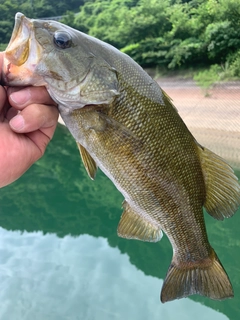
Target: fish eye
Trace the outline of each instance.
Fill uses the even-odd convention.
[[[56,46],[62,49],[70,48],[72,44],[72,39],[70,35],[66,32],[60,31],[56,31],[54,34],[54,42]]]

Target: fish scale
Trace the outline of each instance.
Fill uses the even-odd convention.
[[[166,203],[168,207],[163,210],[169,214],[169,201],[166,201],[166,196],[162,197],[159,195],[165,191],[165,185],[163,191],[161,191],[160,183],[158,177],[168,173],[167,166],[167,161],[161,159],[161,152],[158,152],[162,145],[166,146],[164,139],[154,139],[153,135],[157,136],[166,131],[163,125],[164,121],[159,120],[165,117],[159,117],[162,115],[161,106],[154,103],[149,103],[145,97],[143,107],[146,102],[150,114],[153,107],[156,111],[153,114],[159,113],[153,127],[151,122],[152,131],[147,128],[143,131],[131,124],[135,122],[134,116],[131,112],[127,112],[128,108],[123,108],[129,104],[122,98],[118,106],[118,101],[112,106],[113,110],[110,108],[113,119],[122,124],[126,122],[130,123],[133,134],[140,138],[143,144],[146,136],[142,136],[142,133],[148,131],[148,139],[155,141],[152,145],[146,144],[146,150],[142,150],[142,146],[139,147],[140,150],[135,151],[135,155],[136,159],[130,159],[139,163],[139,169],[137,170],[137,164],[133,163],[129,163],[129,157],[121,161],[118,159],[123,155],[122,150],[126,148],[126,141],[121,145],[118,138],[113,140],[114,133],[114,129],[108,133],[108,137],[106,137],[106,131],[102,133],[101,141],[98,141],[97,152],[95,155],[97,159],[103,159],[107,156],[101,154],[101,147],[104,143],[104,141],[108,141],[111,135],[112,146],[108,146],[108,151],[115,152],[116,148],[121,152],[116,156],[118,163],[112,162],[107,164],[108,169],[115,178],[114,179],[119,181],[119,185],[127,193],[129,200],[135,203],[135,205],[145,212],[149,212],[149,208],[151,208],[151,213],[156,220],[160,223],[166,234],[168,230],[169,221],[159,216],[159,213],[162,203]],[[182,157],[186,156],[186,150],[179,152],[175,146],[166,156],[167,160],[177,154],[176,163],[174,166],[177,175],[183,164]],[[185,179],[189,190],[189,181],[193,183],[191,187],[195,199],[200,190],[199,185],[199,179],[194,179],[183,169],[180,174],[187,178]],[[132,196],[132,191],[138,189],[142,190],[141,185],[155,193],[151,204],[148,193],[145,198],[140,191],[140,196],[136,198],[136,192]],[[176,247],[184,240],[181,232],[176,232],[172,241]],[[197,170],[199,175],[203,180],[199,161],[194,160],[198,165],[193,172],[194,175]],[[176,131],[174,125],[171,131],[169,129],[166,139]],[[148,154],[153,161],[146,163],[144,154]],[[180,194],[178,202],[182,203],[182,199],[186,199],[185,194]],[[146,110],[138,104],[139,115],[141,115],[141,109]],[[88,120],[83,118],[78,126],[82,127],[82,123]],[[202,211],[202,200],[198,207],[198,211]],[[130,138],[129,145],[134,145],[135,141]],[[174,135],[180,134],[178,139],[182,138],[181,132],[177,131]],[[185,134],[183,138],[187,146],[188,144]],[[142,180],[136,178],[140,175],[144,176]],[[129,184],[129,180],[134,181],[134,185]],[[187,204],[184,203],[184,211],[186,211]],[[124,176],[119,167],[125,171]],[[172,181],[166,183],[168,187]],[[160,173],[156,172],[159,166]],[[178,224],[180,227],[183,219]],[[199,195],[203,200],[203,194]],[[189,213],[188,213],[188,221],[190,221]],[[174,207],[173,212],[176,211],[176,207]],[[165,198],[162,201],[157,199]],[[129,154],[134,154],[131,150]],[[185,239],[187,243],[190,239]],[[121,89],[121,81],[119,85]],[[126,174],[127,179],[124,179]],[[164,181],[164,178],[159,179]],[[204,190],[201,192],[204,194]],[[165,226],[165,220],[167,223]]]
[[[87,35],[58,22],[29,19],[19,12],[15,19],[15,26],[12,37],[5,53],[2,75],[6,86],[45,85],[52,99],[56,101],[62,118],[76,141],[85,167],[90,178],[94,180],[98,166],[108,176],[125,198],[123,205],[123,212],[118,228],[118,235],[125,238],[154,242],[161,240],[163,230],[173,246],[173,257],[164,282],[160,299],[165,302],[195,294],[201,294],[213,299],[222,300],[233,296],[233,290],[229,279],[216,254],[209,243],[206,231],[203,213],[203,205],[210,215],[219,220],[232,216],[240,205],[240,189],[238,181],[229,165],[222,159],[207,149],[199,145],[187,128],[167,95],[146,72],[129,57],[108,44]]]

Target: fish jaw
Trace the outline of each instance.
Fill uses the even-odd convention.
[[[3,84],[8,85],[15,86],[34,85],[36,86],[45,85],[43,78],[38,75],[34,72],[36,67],[38,64],[42,53],[42,49],[35,37],[34,33],[33,24],[31,20],[26,18],[22,13],[17,13],[15,17],[15,24],[11,39],[4,53],[4,57],[2,71],[2,78]]]

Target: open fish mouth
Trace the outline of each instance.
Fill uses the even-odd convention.
[[[31,31],[33,28],[32,22],[25,17],[22,13],[17,13],[15,17],[15,24],[11,39],[10,40],[8,47],[7,47],[5,52],[5,56],[8,60],[8,61],[17,66],[19,66],[26,62],[27,59],[29,55],[29,43]]]
[[[38,42],[36,41],[35,36],[34,28],[32,20],[28,19],[21,13],[17,13],[15,17],[15,25],[13,31],[12,36],[4,54],[4,60],[2,74],[2,80],[4,84],[18,85],[31,84],[35,68],[39,61],[41,55],[42,49]]]

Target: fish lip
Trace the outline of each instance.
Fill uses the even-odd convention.
[[[22,19],[25,17],[22,13],[18,12],[17,12],[15,16],[15,22],[13,30],[7,47],[4,52],[4,56],[3,61],[5,62],[6,58],[6,53],[9,48],[16,38],[21,27]],[[1,78],[0,84],[3,86],[8,84],[7,77],[9,73],[10,63],[3,63],[2,65]]]
[[[15,22],[10,40],[7,47],[5,51],[6,51],[10,48],[12,44],[15,40],[19,34],[19,30],[20,32],[22,28],[22,26],[25,26],[25,34],[28,29],[28,35],[30,34],[30,30],[32,26],[32,23],[30,19],[29,19],[23,14],[19,12],[15,14]]]
[[[12,52],[18,47],[22,47],[29,39],[31,35],[31,31],[33,28],[33,24],[31,20],[25,17],[23,13],[18,12],[15,16],[15,24],[13,29],[11,38],[7,47],[5,51],[5,53],[7,56],[9,51],[9,55],[8,59],[10,58],[11,60]],[[21,38],[20,42],[19,44],[18,38]],[[19,59],[19,57],[16,58]]]
[[[13,41],[14,41],[18,34],[18,32],[21,26],[22,20],[25,16],[21,12],[17,12],[15,16],[15,23],[12,33],[8,46],[8,48]]]
[[[13,29],[11,38],[7,47],[4,53],[2,68],[1,73],[1,85],[7,85],[12,82],[10,68],[14,66],[18,67],[22,65],[27,61],[29,54],[29,42],[31,39],[33,27],[33,22],[29,19],[22,13],[18,12],[15,16],[15,24]]]

